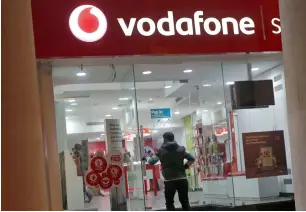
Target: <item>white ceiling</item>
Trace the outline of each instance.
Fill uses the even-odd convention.
[[[212,60],[208,61],[207,57],[201,59],[200,55],[193,59],[182,57],[171,58],[171,61],[164,61],[144,64],[126,65],[97,65],[97,60],[92,63],[96,66],[84,65],[83,70],[88,74],[84,77],[75,76],[80,70],[81,63],[85,61],[81,58],[78,66],[68,66],[69,62],[57,61],[53,62],[53,69],[54,89],[56,100],[65,99],[67,109],[72,109],[72,112],[66,112],[67,119],[74,119],[81,123],[103,121],[108,114],[115,118],[122,118],[122,112],[120,108],[131,102],[127,101],[119,101],[119,98],[126,97],[133,99],[135,94],[133,79],[135,75],[137,100],[139,112],[139,122],[146,127],[152,127],[156,121],[150,120],[150,108],[156,108],[169,107],[174,111],[180,111],[180,115],[174,115],[172,122],[180,123],[181,118],[195,111],[201,105],[201,109],[215,111],[225,106],[216,104],[220,101],[224,103],[224,83],[231,81],[247,80],[247,67],[246,63],[250,62],[254,68],[259,68],[258,71],[253,72],[253,78],[268,70],[280,64],[281,60],[273,54],[261,55],[257,58],[250,54],[247,59],[240,59],[241,55],[238,55],[236,59],[230,54],[231,60],[226,60],[222,59],[224,62]],[[75,98],[77,105],[72,106],[67,100]],[[148,70],[153,72],[149,75],[143,75],[142,72]],[[183,73],[184,69],[193,69],[192,73]],[[170,84],[174,87],[165,90],[164,86]],[[69,63],[76,65],[76,58]],[[187,83],[179,83],[180,80],[187,80]],[[203,87],[204,84],[211,84],[211,87]],[[179,97],[183,99],[178,102],[174,101]],[[112,107],[119,107],[119,110],[113,110]],[[60,64],[64,66],[55,66]],[[145,62],[149,62],[148,58]],[[87,64],[89,60],[87,57]]]

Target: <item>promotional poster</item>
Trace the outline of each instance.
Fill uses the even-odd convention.
[[[244,133],[242,134],[243,142],[246,176],[247,179],[254,178],[269,177],[273,176],[286,175],[288,174],[286,158],[284,138],[284,134],[283,131],[268,131],[264,132],[256,132]]]

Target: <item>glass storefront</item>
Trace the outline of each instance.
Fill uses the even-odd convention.
[[[285,88],[282,62],[279,54],[234,54],[214,56],[138,57],[122,60],[120,58],[87,63],[81,59],[73,64],[68,61],[54,64],[53,73],[59,154],[61,163],[63,202],[67,210],[88,209],[111,210],[115,194],[115,190],[88,185],[85,174],[90,171],[89,161],[98,153],[106,155],[108,152],[109,138],[106,126],[110,120],[116,120],[122,132],[123,176],[120,187],[116,189],[122,196],[120,201],[126,202],[128,210],[156,210],[165,208],[163,177],[160,164],[152,166],[141,161],[142,157],[154,154],[163,142],[162,134],[166,132],[174,132],[176,143],[186,147],[187,151],[195,156],[196,162],[187,172],[189,187],[189,198],[192,206],[205,205],[212,205],[232,206],[252,204],[269,201],[283,201],[282,193],[293,193],[291,174],[291,159],[287,121]],[[232,104],[231,88],[234,82],[250,80],[265,80],[270,78],[273,82],[275,105],[263,108],[233,109]],[[250,147],[246,146],[244,140],[248,133],[269,132],[282,131],[284,138],[279,141],[284,144],[286,152],[284,155],[281,147],[259,146],[259,157],[254,159],[246,153]],[[261,170],[270,161],[275,165],[287,164],[285,171],[272,174]],[[253,164],[259,167],[253,177],[248,174]],[[176,194],[175,203],[176,208],[181,207]],[[270,151],[273,156],[262,159]],[[88,157],[84,165],[82,157]]]

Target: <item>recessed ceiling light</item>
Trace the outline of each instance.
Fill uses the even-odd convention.
[[[98,137],[95,139],[99,140],[102,138]]]
[[[118,110],[118,107],[114,107],[111,109],[115,110]]]
[[[106,117],[110,117],[112,116],[108,114],[107,116],[106,114]]]
[[[126,101],[130,99],[127,97],[123,97],[118,99],[120,100],[118,101]]]
[[[67,109],[64,111],[69,112],[73,112],[73,110],[71,109]]]
[[[186,73],[191,73],[193,71],[191,69],[187,69],[182,72]]]
[[[208,110],[204,109],[203,112],[208,112]]]
[[[102,132],[101,136],[105,136],[104,132],[103,134]]]
[[[181,113],[178,111],[177,111],[173,114],[178,115]]]
[[[151,98],[148,100],[152,101],[154,99]]]
[[[252,68],[251,71],[258,71],[260,69],[258,68]]]
[[[169,88],[172,88],[172,85],[168,85],[168,86],[163,87],[167,89]]]
[[[71,106],[76,106],[78,104],[76,103],[71,103]]]
[[[221,105],[223,103],[221,102],[217,102],[218,105]]]
[[[79,72],[75,75],[82,77],[82,76],[86,76],[86,73],[84,72]]]
[[[211,87],[211,84],[204,84],[203,87]]]
[[[74,99],[70,99],[67,101],[71,103],[77,101]]]
[[[144,75],[148,75],[152,73],[150,70],[146,70],[148,71],[143,71],[142,74]]]
[[[152,130],[153,133],[157,133],[159,131],[157,130]]]
[[[226,85],[233,85],[235,83],[231,81],[228,82],[226,82]]]

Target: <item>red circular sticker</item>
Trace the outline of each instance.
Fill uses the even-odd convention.
[[[119,179],[115,179],[117,180],[114,180],[114,185],[119,185],[120,184],[120,180]]]
[[[112,186],[112,182],[113,183],[111,178],[107,176],[104,177],[103,176],[100,182],[100,187],[103,189],[108,189]]]
[[[90,172],[86,174],[86,180],[87,184],[88,184],[92,186],[96,186],[101,182],[101,178],[99,174],[93,171],[90,171]]]
[[[109,177],[114,180],[116,179],[120,179],[122,175],[122,170],[120,166],[116,165],[110,165],[107,170],[107,173],[108,177]]]
[[[91,161],[90,165],[92,170],[98,173],[100,173],[106,170],[107,166],[107,161],[102,157],[94,157]]]

